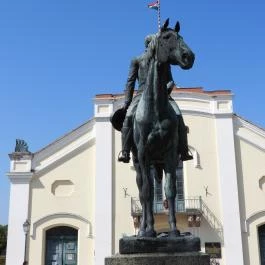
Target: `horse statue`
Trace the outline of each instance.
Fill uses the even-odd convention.
[[[165,174],[165,195],[168,202],[170,231],[169,236],[173,237],[178,236],[178,231],[176,225],[175,209],[176,187],[176,170],[178,163],[178,121],[177,116],[169,101],[166,78],[169,65],[178,65],[183,69],[190,69],[193,65],[195,56],[179,34],[180,28],[178,21],[174,29],[168,28],[169,22],[168,18],[149,45],[144,59],[148,68],[148,72],[146,81],[146,85],[139,102],[133,120],[133,146],[132,151],[134,159],[134,166],[137,174],[136,180],[139,191],[139,197],[142,208],[142,216],[138,236],[141,237],[156,237],[156,232],[154,228],[153,203],[154,197],[153,182],[154,174],[161,174],[162,169]]]

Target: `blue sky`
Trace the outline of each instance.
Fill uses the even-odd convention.
[[[156,11],[147,8],[147,4],[153,1],[140,0],[130,1],[47,0],[43,1],[23,0],[25,1],[11,0],[0,2],[0,125],[0,224],[6,224],[8,219],[9,182],[5,174],[9,169],[8,153],[14,151],[16,137],[27,141],[31,152],[35,152],[92,117],[93,113],[93,96],[102,93],[119,93],[123,91],[127,75],[130,59],[144,50],[143,41],[146,34],[157,32]],[[178,20],[181,24],[181,34],[197,56],[193,69],[186,71],[174,68],[173,73],[176,83],[182,87],[202,87],[206,90],[231,89],[234,94],[234,111],[241,116],[264,128],[265,124],[264,110],[265,64],[265,29],[264,24],[265,4],[264,0],[240,1],[213,1],[207,0],[195,1],[161,0],[161,9],[162,21],[169,17],[171,26]]]

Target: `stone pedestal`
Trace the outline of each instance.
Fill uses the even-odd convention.
[[[105,258],[105,265],[210,265],[210,256],[199,252],[187,252],[185,253],[159,253],[137,254],[124,254],[122,255],[118,254],[111,257]]]
[[[105,260],[105,265],[210,265],[210,259],[209,255],[200,252],[201,249],[200,244],[200,239],[191,235],[181,235],[177,237],[168,237],[168,236],[157,238],[151,238],[125,237],[119,240],[119,248],[120,254],[115,255],[111,257],[107,257]]]
[[[119,254],[129,254],[152,253],[174,253],[195,252],[199,252],[201,249],[200,242],[200,238],[191,235],[187,236],[188,235],[182,235],[184,236],[172,237],[151,238],[145,237],[140,238],[136,237],[125,237],[120,239],[119,244]]]

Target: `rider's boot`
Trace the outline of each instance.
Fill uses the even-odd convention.
[[[179,136],[180,156],[180,158],[183,162],[184,161],[192,160],[193,158],[193,157],[188,148],[188,144],[187,135],[188,128],[185,126],[184,121],[182,125],[182,123],[180,123]]]
[[[122,150],[119,154],[118,159],[119,162],[128,163],[129,163],[130,159],[131,140],[131,128],[129,127],[123,127],[121,131],[122,133]]]

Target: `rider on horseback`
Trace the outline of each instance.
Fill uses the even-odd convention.
[[[133,143],[132,134],[132,126],[133,128],[132,118],[135,113],[138,104],[145,86],[146,79],[148,72],[148,67],[145,60],[144,61],[145,51],[143,54],[133,59],[131,62],[129,73],[126,86],[125,95],[125,102],[123,108],[125,112],[127,111],[126,115],[121,132],[122,132],[122,150],[117,160],[126,163],[130,162],[130,151]],[[175,101],[169,96],[169,101],[175,112],[178,118],[179,122],[179,133],[180,159],[184,161],[193,159],[192,155],[189,154],[187,139],[187,128],[184,123],[183,117],[179,108]],[[167,86],[169,95],[175,85],[172,77],[170,65],[169,64],[168,74],[167,78],[168,78]],[[147,51],[148,46],[155,35],[148,35],[145,39],[145,46]],[[138,80],[138,89],[137,94],[134,98],[133,96],[135,85],[136,80]]]

